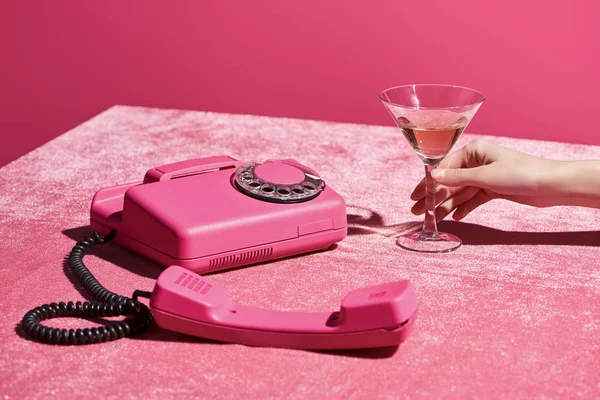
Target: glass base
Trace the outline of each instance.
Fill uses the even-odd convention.
[[[399,237],[397,240],[397,245],[405,249],[417,252],[436,253],[444,253],[452,251],[460,247],[462,243],[461,239],[451,234],[443,233],[440,232],[436,234],[425,234],[422,232],[415,232]]]

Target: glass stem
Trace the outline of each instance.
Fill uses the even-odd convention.
[[[429,165],[425,164],[425,173],[426,177],[425,181],[426,185],[426,191],[425,204],[426,206],[425,219],[421,235],[425,239],[436,237],[438,233],[437,229],[435,213],[435,188],[436,184],[431,175],[431,171],[436,168],[436,165]]]

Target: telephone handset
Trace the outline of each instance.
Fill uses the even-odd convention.
[[[393,346],[401,342],[410,332],[417,308],[416,296],[410,281],[399,281],[351,291],[343,300],[339,311],[314,313],[276,311],[238,305],[230,302],[225,289],[209,279],[178,266],[172,266],[165,270],[158,278],[150,300],[150,309],[157,324],[164,329],[215,340],[257,346],[280,347],[300,349],[346,349]]]

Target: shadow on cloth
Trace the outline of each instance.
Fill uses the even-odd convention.
[[[471,223],[443,220],[438,225],[439,230],[444,232],[453,234],[461,238],[464,245],[556,245],[600,247],[600,231],[541,232],[506,231]],[[349,235],[370,234],[377,234],[387,237],[397,237],[422,228],[422,221],[417,222],[413,221],[394,225],[385,225],[383,218],[379,213],[362,207],[348,207],[359,212],[355,213],[348,213],[347,218]]]

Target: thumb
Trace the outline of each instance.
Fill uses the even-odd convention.
[[[437,168],[430,172],[434,180],[443,185],[451,187],[458,186],[481,186],[485,185],[485,166],[480,166],[482,167],[450,169],[452,168]]]

